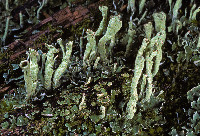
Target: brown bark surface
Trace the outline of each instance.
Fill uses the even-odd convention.
[[[51,30],[48,28],[35,34],[31,33],[35,30],[39,30],[40,28],[48,23],[52,24],[53,27],[59,26],[63,26],[64,29],[72,25],[74,25],[83,21],[83,20],[92,16],[90,11],[98,10],[98,9],[100,2],[105,1],[103,0],[99,0],[98,2],[90,4],[91,5],[85,6],[77,5],[77,6],[73,8],[67,7],[57,12],[50,16],[50,15],[43,11],[43,15],[47,18],[37,24],[33,26],[26,29],[27,32],[22,36],[23,38],[19,40],[16,40],[8,45],[4,47],[4,52],[0,54],[0,71],[7,69],[11,63],[12,64],[15,60],[17,60],[24,55],[29,48],[35,48],[34,46],[34,42],[38,40],[42,35],[48,35],[52,34]],[[19,20],[19,15],[18,17],[19,12],[25,12],[25,9],[38,4],[36,0],[31,0],[27,2],[24,5],[20,6],[12,11],[12,16],[15,20]],[[7,86],[9,85],[2,84],[0,82],[0,92],[4,92],[11,87]],[[60,37],[61,35],[57,33],[58,34],[53,34],[53,38],[56,39]],[[42,43],[38,46],[42,46],[45,44],[43,43]]]
[[[27,29],[28,32],[22,36],[25,38],[21,40],[16,40],[8,45],[6,47],[5,53],[2,54],[2,55],[6,54],[10,54],[9,55],[0,60],[0,68],[4,68],[8,63],[12,63],[12,61],[16,59],[26,52],[26,49],[27,51],[29,47],[34,48],[33,45],[34,41],[38,40],[39,39],[41,35],[50,34],[51,32],[48,28],[45,30],[41,31],[36,34],[32,35],[32,31],[37,30],[41,27],[45,25],[50,22],[50,24],[51,22],[53,27],[58,26],[63,26],[63,28],[66,28],[72,25],[74,25],[82,21],[92,15],[90,11],[98,8],[100,2],[104,0],[100,0],[100,1],[89,5],[86,7],[80,5],[76,7],[74,8],[76,9],[71,9],[68,7],[65,8],[57,12],[40,22],[36,25]],[[54,34],[53,38],[58,38],[58,36],[60,35]],[[28,5],[31,3],[25,3],[25,6],[28,7]],[[34,1],[33,0],[30,2],[34,4]],[[49,16],[45,13],[43,13],[47,16]],[[22,9],[23,9],[23,7],[19,7]],[[41,46],[43,45],[41,42]]]

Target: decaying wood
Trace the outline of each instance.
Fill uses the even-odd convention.
[[[42,35],[50,35],[50,33],[55,40],[61,36],[59,33],[53,35],[49,29],[48,27],[47,29],[34,34],[32,34],[33,31],[38,30],[43,26],[47,24],[48,23],[52,24],[53,27],[59,26],[63,26],[63,28],[66,28],[72,25],[74,25],[82,21],[90,16],[91,16],[90,11],[93,11],[98,9],[100,1],[101,2],[105,0],[99,0],[98,2],[91,4],[87,6],[82,6],[80,5],[74,8],[71,8],[67,7],[55,13],[51,16],[49,15],[45,12],[43,13],[45,17],[48,17],[36,25],[28,28],[25,30],[28,31],[24,34],[22,39],[15,40],[15,41],[4,47],[4,51],[0,56],[1,57],[0,61],[0,65],[1,71],[8,68],[9,64],[11,64],[16,60],[21,60],[17,58],[19,58],[24,54],[25,54],[27,50],[31,47],[31,48],[35,48],[34,46],[34,42],[38,40]],[[22,6],[19,7],[15,10],[13,10],[12,15],[17,21],[18,17],[19,19],[18,14],[20,12],[24,13],[25,12],[25,8],[30,8],[32,4],[33,5],[37,5],[37,0],[30,0]],[[7,90],[5,83],[1,84],[0,82],[0,86],[4,88],[0,90],[4,92]],[[42,46],[45,44],[43,43],[42,43],[38,46]]]
[[[100,0],[99,2],[95,3],[92,4],[86,7],[80,5],[73,9],[73,12],[72,11],[69,7],[67,7],[59,11],[53,15],[45,19],[36,25],[32,27],[27,29],[28,32],[24,35],[24,39],[22,40],[17,40],[5,47],[6,48],[8,48],[5,50],[6,54],[9,54],[8,58],[2,59],[0,61],[0,68],[5,68],[8,63],[12,63],[15,59],[19,57],[27,51],[29,47],[34,48],[33,43],[37,40],[43,35],[49,34],[52,32],[51,31],[47,29],[48,30],[40,31],[39,33],[32,35],[33,30],[37,30],[44,25],[51,22],[52,26],[63,26],[63,28],[66,28],[72,25],[74,25],[89,17],[91,12],[90,11],[90,10],[94,10],[98,8],[100,2],[101,2],[104,0]],[[59,38],[57,37],[60,35],[56,34],[52,36],[55,38]],[[34,3],[34,0],[32,0],[32,3]],[[28,6],[28,4],[25,5]]]
[[[0,88],[0,94],[3,93],[10,88],[10,86],[6,86],[8,87]]]

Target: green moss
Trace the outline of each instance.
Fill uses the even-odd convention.
[[[13,111],[13,104],[12,103],[8,103],[8,102],[2,100],[0,103],[0,108],[1,106],[0,110],[0,114],[4,114],[4,113]]]
[[[89,29],[92,24],[92,21],[89,19],[86,19],[82,20],[82,22],[75,25],[72,25],[69,30],[70,30],[70,33],[77,36],[77,37],[81,37],[83,32],[83,28],[86,32],[86,30],[88,27]]]
[[[164,135],[163,132],[163,128],[161,127],[157,127],[155,128],[150,128],[149,133],[151,136],[160,135],[158,136],[163,136]]]

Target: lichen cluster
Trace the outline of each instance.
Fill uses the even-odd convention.
[[[54,64],[56,60],[57,56],[54,57],[54,54],[60,52],[52,45],[45,44],[49,50],[48,53],[44,54],[46,53],[41,54],[41,55],[33,49],[30,48],[28,53],[30,60],[30,62],[27,60],[21,62],[20,65],[24,72],[24,77],[27,94],[27,99],[28,99],[35,94],[37,87],[41,84],[45,89],[50,90],[52,87],[52,85],[54,89],[58,87],[59,87],[60,78],[67,68],[70,61],[70,60],[72,49],[73,42],[69,41],[71,42],[66,43],[65,47],[64,47],[62,39],[58,39],[57,41],[60,46],[61,47],[63,56],[62,61],[58,68],[57,68],[54,73]],[[39,63],[41,57],[41,59],[42,65],[39,70]],[[44,77],[43,74],[43,70],[44,72]],[[41,81],[41,83],[37,82],[40,81]],[[53,79],[53,83],[52,81]]]
[[[160,2],[163,9],[154,10],[157,3],[153,0],[151,1],[141,0],[137,2],[134,0],[128,0],[128,2],[121,1],[109,3],[113,6],[99,6],[100,14],[98,26],[83,29],[82,37],[74,37],[73,42],[67,37],[58,39],[56,44],[46,44],[47,51],[29,49],[27,60],[22,61],[20,65],[24,72],[24,80],[17,78],[20,82],[17,89],[13,89],[16,93],[5,94],[3,101],[1,103],[1,112],[2,118],[0,118],[2,133],[6,130],[10,131],[17,130],[14,134],[57,135],[137,135],[198,135],[200,128],[199,122],[200,118],[199,107],[200,100],[199,91],[199,85],[200,81],[198,77],[200,63],[200,45],[199,24],[198,20],[199,12],[198,2],[193,0],[189,1],[190,7],[184,6],[184,2],[189,3],[181,0]],[[127,10],[123,11],[122,7],[127,4]],[[188,101],[182,101],[188,98]]]

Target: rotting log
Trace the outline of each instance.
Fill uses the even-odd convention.
[[[47,35],[51,33],[51,32],[48,28],[45,30],[41,31],[36,34],[32,35],[33,30],[37,30],[48,23],[52,23],[52,26],[63,26],[63,28],[66,28],[72,25],[79,23],[90,16],[91,10],[95,10],[98,9],[99,3],[105,0],[101,0],[97,2],[89,5],[87,6],[88,7],[79,5],[80,6],[75,7],[75,9],[71,9],[68,7],[65,8],[57,12],[56,13],[40,22],[36,25],[27,29],[27,33],[26,33],[22,36],[25,38],[18,40],[16,40],[8,45],[4,47],[4,53],[0,55],[9,54],[8,56],[4,57],[5,56],[0,56],[2,58],[0,61],[0,68],[3,69],[8,66],[8,64],[13,62],[16,59],[23,55],[29,47],[33,48],[34,41],[38,40],[42,35]],[[59,38],[57,37],[60,35],[56,34],[52,36],[55,38]],[[43,44],[44,43],[41,43],[41,47]],[[48,16],[46,13],[44,14],[47,16]]]
[[[19,61],[20,59],[26,52],[30,47],[35,49],[34,45],[34,41],[36,41],[43,35],[47,35],[51,34],[54,39],[59,38],[61,35],[59,33],[55,34],[52,34],[50,30],[48,28],[35,34],[32,34],[33,31],[38,30],[43,26],[48,24],[46,23],[51,23],[53,27],[59,26],[63,26],[63,28],[66,28],[72,25],[74,25],[81,22],[85,19],[91,17],[92,17],[92,15],[90,11],[98,10],[99,4],[105,0],[99,0],[98,2],[90,4],[91,5],[83,6],[79,5],[73,8],[65,7],[67,8],[62,9],[59,11],[50,16],[45,12],[43,12],[43,15],[48,18],[46,18],[35,25],[26,29],[26,33],[22,36],[24,38],[20,39],[17,39],[13,42],[8,45],[3,47],[4,49],[3,53],[0,54],[0,71],[1,75],[5,70],[9,68],[10,64],[11,64],[17,60]],[[30,8],[32,4],[33,5],[35,5],[38,3],[34,0],[31,0],[27,2],[22,6],[18,7],[18,8],[13,10],[12,14],[13,18],[17,21],[18,17],[18,14],[21,10],[22,14],[26,8]],[[6,84],[2,82],[1,84],[0,82],[1,90],[2,92],[6,92],[6,90],[11,89],[13,89],[9,87],[9,89]],[[40,43],[41,48],[44,44],[45,43]]]

